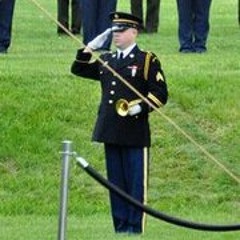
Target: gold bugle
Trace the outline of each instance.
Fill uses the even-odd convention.
[[[129,104],[127,100],[123,99],[119,99],[116,103],[116,110],[119,115],[123,117],[124,117],[128,114]]]
[[[120,116],[124,117],[128,115],[129,109],[130,107],[140,103],[142,101],[141,99],[137,99],[129,102],[125,99],[119,99],[116,103],[115,108],[116,106],[116,111]]]

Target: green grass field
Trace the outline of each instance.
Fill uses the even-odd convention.
[[[174,216],[196,222],[224,224],[240,223],[240,191],[239,182],[224,171],[223,167],[219,167],[219,162],[240,180],[240,137],[240,63],[239,59],[240,31],[237,19],[237,2],[233,0],[213,1],[211,11],[211,28],[208,44],[209,51],[205,54],[194,54],[184,55],[178,53],[176,1],[161,1],[161,22],[158,34],[140,34],[138,41],[142,49],[154,51],[161,60],[169,86],[169,102],[161,111],[162,115],[157,112],[151,114],[152,146],[151,151],[150,184],[148,196],[148,204],[155,209]],[[102,145],[91,142],[91,135],[97,111],[100,94],[100,89],[98,84],[75,77],[70,72],[70,67],[81,44],[69,37],[58,37],[56,33],[56,25],[44,12],[35,6],[31,0],[22,0],[16,2],[13,30],[13,41],[9,54],[0,56],[0,186],[0,240],[57,239],[61,164],[61,154],[62,140],[73,140],[73,148],[98,171],[105,176],[104,159]],[[240,232],[220,233],[203,232],[180,228],[160,221],[149,216],[145,235],[138,237],[123,235],[117,236],[113,233],[109,210],[108,192],[91,178],[72,161],[70,175],[67,239],[129,239],[198,240],[240,240]],[[56,18],[56,1],[40,0],[40,5]],[[217,163],[207,156],[194,144],[186,138],[182,132],[186,134],[215,158]],[[118,5],[118,10],[129,11],[129,2],[121,0]]]

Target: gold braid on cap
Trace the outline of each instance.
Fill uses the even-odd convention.
[[[127,19],[114,19],[113,22],[116,23],[114,22],[121,23],[129,23],[138,25],[138,22],[136,21],[131,20]]]

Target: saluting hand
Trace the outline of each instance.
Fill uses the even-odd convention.
[[[107,29],[102,33],[95,38],[87,44],[87,47],[92,48],[90,49],[95,50],[101,48],[108,38],[112,30],[113,29],[109,28]]]

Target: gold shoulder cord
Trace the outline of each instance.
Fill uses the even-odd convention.
[[[144,70],[144,79],[147,80],[148,80],[148,74],[150,65],[150,61],[152,54],[151,52],[147,52],[145,57]]]

